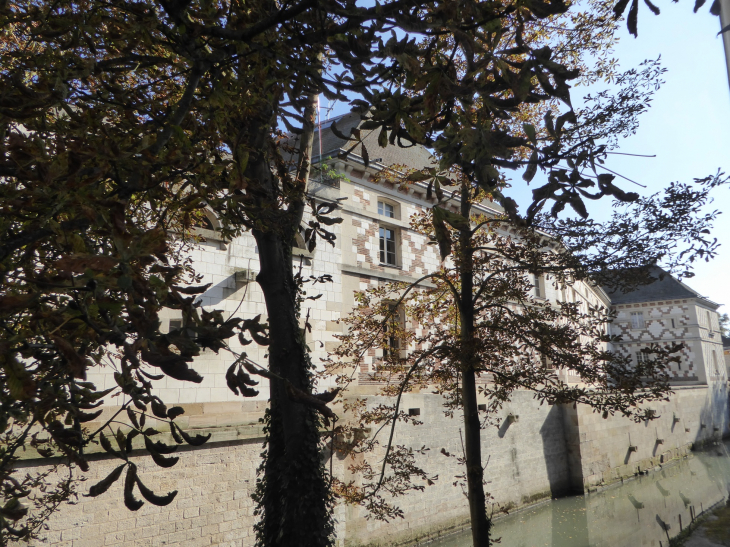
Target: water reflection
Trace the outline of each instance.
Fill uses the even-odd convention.
[[[563,498],[507,516],[495,523],[494,536],[503,538],[499,545],[505,547],[667,547],[669,538],[676,535],[697,515],[714,504],[726,500],[730,494],[730,456],[727,443],[674,465],[594,494]],[[434,547],[466,547],[471,545],[469,532],[428,545]]]

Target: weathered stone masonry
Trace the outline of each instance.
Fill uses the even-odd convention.
[[[510,509],[568,493],[588,491],[634,476],[640,471],[671,463],[686,455],[693,444],[725,434],[728,426],[726,389],[692,386],[678,388],[672,401],[653,406],[660,419],[636,424],[618,416],[606,419],[584,407],[539,404],[530,393],[518,392],[504,408],[502,418],[512,413],[516,421],[503,421],[501,428],[488,427],[483,433],[487,488],[498,505]],[[195,431],[214,433],[210,442],[201,448],[179,450],[180,462],[171,469],[160,469],[143,452],[132,456],[145,483],[159,492],[180,491],[171,506],[160,508],[147,504],[135,514],[125,509],[122,499],[121,482],[97,499],[79,497],[78,504],[65,506],[52,518],[46,544],[55,547],[123,546],[127,547],[252,546],[254,517],[250,495],[254,486],[262,439],[259,424],[230,424],[236,416],[241,422],[252,421],[257,408],[245,405],[237,409],[203,408],[187,418],[204,427]],[[419,460],[429,474],[439,476],[434,485],[398,500],[406,518],[385,523],[368,520],[360,507],[337,507],[339,546],[395,545],[437,535],[468,525],[468,506],[461,487],[452,484],[463,471],[454,458],[461,452],[460,416],[444,417],[441,398],[428,394],[406,394],[402,408],[419,408],[423,425],[404,425],[397,430],[396,443],[430,448]],[[100,455],[93,462],[82,492],[117,466],[119,462]],[[335,455],[332,468],[337,477],[350,480],[344,461]],[[376,405],[381,399],[373,396],[367,404]],[[39,462],[28,459],[22,465],[35,466]]]

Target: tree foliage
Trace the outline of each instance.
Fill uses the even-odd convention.
[[[719,324],[722,335],[727,337],[730,333],[729,327],[730,325],[730,316],[726,313],[720,315],[719,320]]]
[[[420,490],[435,480],[417,464],[414,448],[392,443],[397,422],[414,420],[399,407],[404,393],[428,390],[443,395],[446,414],[463,413],[466,450],[460,460],[465,466],[475,545],[488,545],[490,524],[486,516],[483,470],[478,450],[470,452],[469,439],[480,445],[479,428],[498,423],[497,412],[517,390],[530,390],[541,403],[587,405],[606,416],[617,414],[639,421],[653,419],[653,411],[641,404],[666,399],[670,392],[671,366],[683,344],[650,345],[639,363],[610,349],[620,339],[607,330],[614,317],[603,291],[631,290],[656,280],[648,274],[651,266],[662,260],[672,270],[685,272],[695,259],[708,259],[716,253],[718,242],[706,236],[717,212],[704,212],[716,176],[689,185],[673,184],[662,193],[637,200],[624,210],[616,211],[610,221],[537,217],[533,226],[518,228],[505,217],[475,213],[468,218],[440,206],[411,220],[412,226],[439,243],[443,259],[454,253],[438,270],[420,279],[432,283],[433,288],[404,283],[390,283],[357,294],[356,306],[344,322],[349,327],[340,347],[329,357],[328,368],[345,388],[353,378],[352,370],[373,369],[372,379],[384,383],[381,392],[390,402],[373,406],[362,399],[348,404],[352,422],[340,426],[340,450],[353,457],[351,470],[364,476],[362,484],[338,482],[337,490],[348,502],[364,505],[375,518],[388,519],[402,515],[395,499],[412,489]],[[460,198],[462,205],[481,193],[462,183]],[[546,285],[563,294],[557,301],[544,299]],[[374,468],[368,455],[377,450],[383,467]],[[487,401],[484,409],[477,411],[477,392]],[[355,435],[368,427],[377,431],[373,436]],[[474,525],[476,503],[484,523]]]
[[[501,194],[501,168],[525,168],[528,180],[538,167],[548,169],[550,179],[528,221],[550,200],[580,210],[584,189],[596,184],[580,170],[602,156],[572,111],[538,110],[545,122],[522,127],[525,105],[541,105],[557,99],[570,106],[569,83],[581,76],[572,59],[581,45],[568,37],[556,51],[549,45],[546,22],[570,9],[563,0],[450,3],[395,1],[364,6],[349,0],[242,1],[158,0],[9,1],[0,3],[0,301],[0,430],[0,476],[6,503],[0,523],[4,536],[32,534],[44,517],[17,526],[26,513],[17,507],[28,495],[28,485],[16,479],[13,464],[21,447],[30,442],[49,455],[62,454],[71,467],[86,468],[85,447],[96,441],[124,462],[108,480],[125,478],[125,500],[130,508],[138,507],[135,488],[152,504],[168,500],[148,491],[127,456],[130,436],[137,435],[160,466],[174,460],[142,424],[143,416],[169,422],[173,433],[190,442],[173,422],[179,412],[154,396],[153,382],[161,375],[196,383],[201,377],[190,365],[202,348],[228,351],[227,339],[241,334],[269,344],[269,361],[254,369],[272,378],[266,455],[259,494],[259,543],[267,545],[328,545],[332,540],[331,505],[319,452],[319,427],[327,407],[312,401],[313,379],[298,315],[300,282],[292,268],[291,247],[304,218],[316,95],[350,101],[367,119],[364,131],[378,131],[380,144],[424,144],[439,152],[442,170],[458,168],[470,181],[499,200],[515,222],[519,221],[513,201]],[[226,238],[250,229],[260,250],[260,284],[267,302],[268,326],[202,309],[195,297],[204,291],[185,255],[205,206],[216,213]],[[94,432],[83,427],[103,401],[121,393],[125,428],[110,432],[118,416]],[[318,240],[331,241],[332,207],[316,205],[305,227],[310,247]],[[117,389],[103,392],[83,379],[90,366],[114,369]],[[598,49],[611,25],[578,15],[575,22]],[[160,309],[180,309],[186,328],[168,333],[160,332]],[[254,391],[241,359],[228,376],[232,389],[249,396]],[[595,194],[635,200],[604,176]],[[72,492],[65,483],[49,499],[51,504]],[[437,172],[430,183],[438,196],[444,183]],[[572,172],[552,169],[565,160],[575,164]],[[299,136],[299,141],[284,138],[280,126]],[[105,429],[117,445],[101,440]]]
[[[628,12],[626,16],[627,28],[634,37],[638,37],[638,20],[639,0],[632,0],[629,6],[629,0],[620,0],[613,6],[614,18],[618,19],[622,17],[628,7]],[[710,4],[709,13],[717,17],[720,17],[720,0],[715,0]],[[651,0],[642,0],[647,8],[655,15],[660,15],[660,8],[655,5]],[[706,0],[695,0],[693,11],[697,13],[702,6],[706,3]],[[727,28],[722,28],[721,33],[730,30]]]

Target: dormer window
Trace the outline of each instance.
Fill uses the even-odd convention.
[[[220,227],[220,223],[213,211],[206,207],[201,210],[194,215],[192,217],[191,223],[194,227],[212,231],[217,231]]]
[[[302,236],[301,229],[296,235],[295,233],[294,244],[292,250],[292,254],[295,259],[296,266],[297,265],[301,264],[305,266],[311,266],[314,253],[309,251],[303,235]]]
[[[201,237],[201,243],[208,247],[216,248],[219,250],[226,250],[226,242],[220,234],[221,224],[213,211],[210,208],[206,207],[191,215],[191,234]]]

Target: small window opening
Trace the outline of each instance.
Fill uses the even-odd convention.
[[[640,350],[640,351],[636,352],[636,356],[637,364],[640,364],[649,362],[651,358],[650,354]]]
[[[675,323],[675,319],[673,318],[672,317],[671,322],[672,328],[676,328]]]
[[[380,262],[389,265],[396,265],[396,256],[395,233],[393,229],[382,227],[379,229],[380,251]]]
[[[643,312],[631,312],[631,324],[633,329],[645,328],[645,324]]]
[[[196,336],[195,330],[191,328],[184,328],[184,323],[183,319],[170,319],[169,324],[168,333],[172,333],[174,331],[178,331],[184,336],[194,339]]]
[[[408,411],[408,415],[411,416],[420,416],[420,408],[409,408]]]
[[[485,404],[478,404],[478,411],[481,411],[486,412],[487,408],[487,405]]]
[[[378,215],[385,216],[391,218],[395,218],[395,207],[391,204],[385,202],[379,201],[378,204]]]

